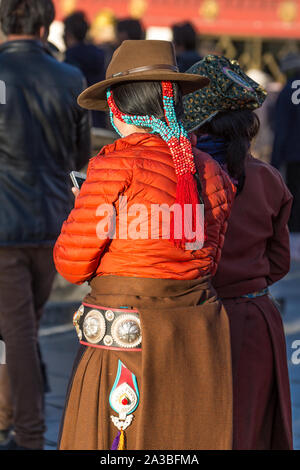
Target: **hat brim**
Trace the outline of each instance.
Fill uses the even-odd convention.
[[[97,110],[104,111],[108,109],[106,95],[106,91],[108,87],[121,83],[137,81],[173,81],[180,84],[183,95],[188,94],[193,92],[208,85],[210,81],[207,77],[194,74],[171,72],[162,72],[162,70],[153,70],[148,73],[139,73],[115,77],[102,81],[91,86],[81,93],[78,98],[78,104],[83,108],[91,110]]]

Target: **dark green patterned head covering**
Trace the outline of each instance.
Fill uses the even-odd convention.
[[[187,73],[202,75],[210,78],[210,85],[190,94],[184,96],[184,111],[183,124],[187,131],[191,132],[213,118],[219,112],[224,112],[234,110],[249,109],[254,110],[260,107],[263,103],[267,95],[267,93],[263,87],[254,81],[243,72],[237,61],[214,55],[208,55],[188,69]]]

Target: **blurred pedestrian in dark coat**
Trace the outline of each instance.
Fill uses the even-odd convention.
[[[270,75],[258,69],[251,69],[247,71],[247,75],[266,89],[267,93],[266,99],[262,106],[255,111],[260,121],[260,129],[252,144],[252,151],[254,157],[266,162],[270,163],[274,139],[274,127],[273,123],[275,115],[275,107],[279,94],[282,89],[282,84],[273,80]]]
[[[290,393],[285,340],[281,316],[268,292],[268,287],[288,273],[290,264],[288,221],[292,202],[292,197],[279,172],[270,165],[252,157],[250,151],[250,143],[259,130],[259,120],[254,112],[264,101],[266,94],[262,88],[242,71],[236,61],[230,61],[224,57],[208,56],[187,71],[210,78],[210,85],[184,98],[185,115],[184,122],[188,130],[198,132],[197,148],[212,155],[228,173],[237,186],[238,192],[231,213],[220,262],[213,284],[225,307],[230,321],[233,381],[233,449],[252,450],[293,449]]]
[[[176,54],[176,58],[180,73],[181,72],[186,72],[192,65],[201,60],[201,57],[197,51],[197,34],[192,24],[188,22],[180,23],[172,25],[173,41],[175,46]]]
[[[60,231],[62,223],[73,205],[69,174],[73,170],[79,170],[86,164],[90,156],[90,125],[88,113],[78,106],[76,98],[86,85],[83,75],[77,68],[59,62],[43,47],[55,14],[52,0],[2,0],[0,6],[0,24],[8,39],[0,47],[0,82],[2,86],[0,103],[0,277],[0,331],[6,345],[7,365],[12,398],[14,435],[1,449],[42,449],[44,441],[44,385],[37,340],[38,330],[44,306],[50,294],[55,272],[53,260],[53,246]]]
[[[64,22],[65,29],[64,36],[65,43],[67,48],[65,54],[65,62],[80,68],[86,79],[89,87],[105,78],[105,52],[101,48],[86,41],[87,33],[88,35],[89,25],[84,13],[79,11],[72,14],[65,19]],[[106,128],[106,116],[104,112],[98,111],[93,111],[92,116],[93,126],[97,128]]]
[[[123,41],[128,40],[141,40],[145,39],[145,32],[144,28],[142,24],[139,20],[131,18],[125,18],[118,20],[116,25],[117,41],[117,46],[119,47]]]
[[[286,84],[278,98],[274,115],[275,137],[271,164],[278,168],[285,164],[287,185],[294,198],[291,215],[289,222],[289,227],[291,231],[300,233],[300,142],[299,138],[300,118],[300,55],[290,54],[281,62],[281,68],[283,72],[287,74],[288,79]]]

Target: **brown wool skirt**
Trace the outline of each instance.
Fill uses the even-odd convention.
[[[92,292],[84,299],[87,303],[115,308],[122,306],[137,308],[140,314],[143,341],[141,352],[105,350],[88,346],[82,348],[75,364],[70,384],[61,428],[59,449],[64,450],[109,450],[118,431],[109,417],[116,414],[109,406],[109,395],[115,380],[119,360],[136,375],[140,396],[139,406],[134,413],[134,420],[126,431],[126,449],[131,450],[149,450],[232,449],[232,378],[229,322],[225,311],[211,286],[209,278],[187,281],[104,276],[95,278],[91,283]]]

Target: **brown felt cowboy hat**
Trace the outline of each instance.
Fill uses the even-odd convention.
[[[106,75],[106,79],[87,88],[78,98],[78,102],[81,107],[94,110],[104,110],[108,108],[106,98],[106,91],[108,87],[121,83],[136,81],[175,81],[180,84],[183,94],[191,93],[209,84],[209,78],[198,75],[178,72],[173,44],[167,41],[153,40],[125,40],[115,52],[107,69]]]

